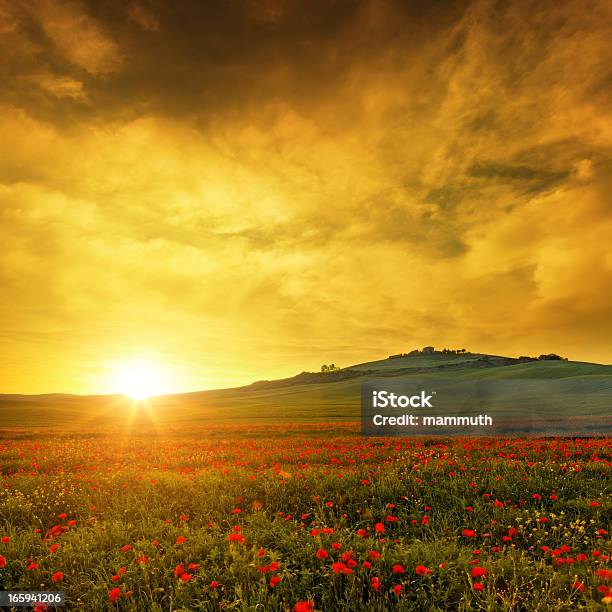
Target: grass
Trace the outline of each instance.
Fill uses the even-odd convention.
[[[158,398],[138,405],[116,396],[3,396],[0,400],[0,476],[0,588],[65,590],[70,608],[89,610],[298,610],[487,610],[598,610],[610,603],[611,445],[610,438],[362,438],[358,434],[360,384],[382,376],[387,381],[419,383],[444,378],[447,384],[505,388],[505,405],[516,416],[528,417],[535,408],[528,389],[546,390],[545,416],[591,415],[602,434],[610,431],[609,407],[612,367],[572,362],[535,362],[476,368],[478,356],[431,356],[387,360],[360,365],[363,376],[334,382],[222,390]]]
[[[137,430],[125,436],[115,433],[4,431],[0,444],[0,469],[4,483],[0,491],[0,579],[3,589],[62,589],[72,606],[90,610],[290,610],[298,604],[318,610],[556,610],[601,609],[608,597],[610,540],[610,441],[606,439],[570,440],[470,439],[382,439],[358,437],[353,424],[323,424],[215,426],[204,429],[177,427],[163,435]],[[472,577],[473,568],[484,568],[484,576]]]
[[[544,381],[551,413],[576,416],[594,415],[600,418],[594,426],[602,433],[612,429],[609,419],[612,384],[612,366],[564,361],[542,361],[495,367],[469,367],[480,355],[420,355],[350,366],[371,373],[341,381],[265,388],[248,387],[200,392],[152,399],[148,406],[136,406],[124,398],[113,396],[82,397],[76,396],[0,396],[0,422],[7,427],[32,426],[36,427],[89,428],[104,426],[110,422],[126,425],[137,422],[147,425],[155,423],[162,427],[169,423],[183,422],[187,425],[238,421],[279,423],[358,420],[360,413],[360,391],[362,383],[384,375],[386,381],[415,382],[427,377],[459,381],[481,381],[486,382],[527,380]],[[520,398],[520,402],[513,401],[516,396],[509,394],[506,403],[524,411],[540,410],[541,399]],[[439,366],[455,366],[440,370]]]

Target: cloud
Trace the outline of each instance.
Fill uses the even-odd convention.
[[[610,81],[602,60],[612,52],[608,3],[533,5],[527,2],[404,3],[246,2],[231,3],[110,2],[1,4],[0,26],[9,38],[0,67],[9,84],[0,94],[3,160],[0,166],[0,227],[8,245],[0,254],[0,281],[13,300],[0,304],[0,366],[11,373],[11,391],[105,390],[100,361],[146,349],[183,366],[185,375],[179,387],[192,389],[286,375],[330,360],[343,365],[427,344],[454,345],[497,353],[560,352],[576,358],[609,361],[611,260],[607,246],[612,220],[608,196],[612,171]]]
[[[38,20],[40,26],[46,35],[63,55],[67,61],[93,75],[99,76],[117,71],[123,62],[117,45],[110,35],[105,31],[95,19],[90,16],[78,2],[54,2],[50,0],[38,0],[31,5],[33,14]]]

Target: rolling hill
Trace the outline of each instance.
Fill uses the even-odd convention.
[[[92,429],[111,424],[145,425],[151,423],[161,428],[224,423],[253,423],[266,424],[317,421],[358,421],[360,416],[360,396],[362,383],[379,379],[396,383],[477,384],[479,389],[489,389],[500,384],[508,410],[528,417],[536,410],[551,417],[566,416],[587,417],[589,431],[607,433],[611,431],[610,416],[612,412],[612,366],[571,361],[527,360],[480,354],[448,354],[436,353],[403,356],[356,364],[331,373],[302,373],[290,378],[271,381],[259,381],[243,387],[155,397],[144,403],[136,404],[121,396],[83,396],[59,394],[37,395],[0,395],[0,428],[38,427]],[[531,397],[527,391],[531,387],[538,386],[537,398]],[[542,401],[542,385],[545,385],[545,406]]]

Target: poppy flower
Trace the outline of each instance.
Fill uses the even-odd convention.
[[[191,574],[187,573],[183,573],[180,577],[180,580],[183,582],[189,582],[192,578],[193,577]]]
[[[3,544],[8,544],[10,541],[10,537],[6,536],[3,536],[0,540]]]
[[[612,570],[608,569],[599,569],[594,572],[595,575],[603,579],[604,580],[612,580]]]
[[[344,574],[348,575],[354,573],[352,569],[346,566],[344,563],[340,562],[336,562],[332,564],[332,569],[334,573],[339,574]]]
[[[313,612],[314,610],[314,603],[311,601],[298,601],[293,608],[294,612]]]
[[[394,575],[395,574],[403,574],[405,573],[405,569],[402,565],[398,564],[395,564],[392,569]]]
[[[415,569],[416,574],[422,576],[428,575],[428,574],[432,573],[433,570],[427,568],[426,566],[422,565],[418,565]]]
[[[209,584],[210,588],[214,589],[218,588],[221,584],[221,583],[215,580],[214,580]]]
[[[379,578],[377,577],[373,577],[371,580],[372,587],[373,587],[375,591],[378,591],[379,587],[380,589],[381,582]]]
[[[111,589],[108,594],[108,599],[112,602],[116,602],[121,596],[121,589],[117,587],[116,587],[112,589]]]
[[[175,576],[177,576],[177,577],[183,574],[185,569],[184,565],[185,564],[181,562],[175,567],[174,572]]]
[[[132,546],[129,544],[127,544],[121,547],[121,549],[122,552],[129,552],[131,549],[132,551]]]
[[[402,593],[403,589],[403,585],[399,584],[398,584],[393,587],[393,591],[396,595],[400,595]]]
[[[483,591],[485,587],[484,586],[481,582],[476,582],[472,584],[474,590],[479,591]]]
[[[282,578],[278,576],[274,576],[272,577],[271,577],[269,582],[269,586],[273,588],[279,584],[281,582]]]
[[[378,533],[385,533],[385,528],[383,523],[380,522],[375,524],[375,531]]]
[[[52,555],[53,554],[59,549],[59,544],[54,544],[49,547],[49,551]]]
[[[61,581],[64,577],[64,573],[60,571],[58,571],[54,573],[51,578],[53,583],[56,583]]]
[[[187,538],[184,536],[178,536],[176,539],[175,543],[178,544],[182,544],[186,542],[187,542]]]
[[[4,556],[0,555],[0,569],[5,568],[6,566],[6,559]]]
[[[317,558],[324,559],[325,559],[329,557],[329,553],[326,550],[322,549],[318,549],[316,554]]]
[[[258,551],[257,555],[259,556],[257,557],[262,557],[264,556],[266,552],[265,548],[261,547]]]
[[[585,590],[585,586],[583,582],[577,581],[575,581],[572,585],[572,589],[582,592]]]
[[[482,567],[474,567],[471,571],[471,575],[476,578],[484,576],[486,576],[488,572],[486,568]]]
[[[465,529],[463,530],[462,531],[462,535],[465,537],[476,537],[476,531],[471,529]]]

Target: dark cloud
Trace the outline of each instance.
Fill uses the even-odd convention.
[[[0,227],[6,248],[0,253],[0,279],[7,299],[0,304],[0,337],[5,338],[0,368],[10,372],[10,391],[104,390],[103,358],[146,349],[186,368],[178,388],[198,388],[284,375],[320,364],[322,347],[329,347],[328,360],[350,362],[425,344],[456,344],[497,353],[558,352],[585,359],[609,360],[610,331],[602,313],[609,311],[612,138],[609,58],[612,51],[612,10],[608,2],[510,2],[238,0],[213,2],[40,0],[18,3],[0,0],[0,133]]]

